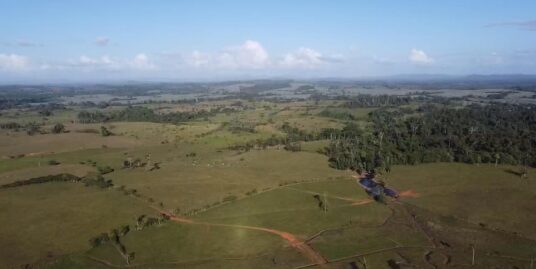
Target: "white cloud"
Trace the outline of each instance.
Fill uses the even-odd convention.
[[[188,61],[190,64],[196,67],[206,66],[210,64],[211,60],[211,56],[209,54],[200,52],[200,51],[195,50],[191,55]]]
[[[97,37],[95,41],[95,44],[99,46],[107,46],[109,43],[110,39],[107,37],[106,37],[100,36],[102,37]]]
[[[428,56],[424,51],[416,49],[412,49],[409,56],[409,60],[413,63],[418,64],[432,64],[434,61],[434,59]]]
[[[269,55],[262,45],[258,41],[248,40],[241,45],[236,47],[231,47],[226,49],[218,55],[217,60],[217,65],[228,68],[251,68],[255,69],[267,67],[270,63],[270,59]]]
[[[0,70],[13,71],[21,71],[26,69],[30,67],[30,63],[29,59],[25,56],[14,54],[0,54]]]
[[[184,59],[187,66],[199,68],[201,67],[213,70],[239,70],[243,71],[260,69],[274,71],[291,68],[304,69],[312,69],[332,63],[339,63],[343,61],[344,57],[340,54],[335,54],[327,56],[313,49],[304,47],[300,48],[294,52],[285,54],[281,59],[276,61],[272,59],[264,47],[258,41],[246,40],[242,45],[230,47],[224,49],[217,53],[207,53],[196,50]]]
[[[129,65],[131,68],[144,70],[155,69],[156,67],[152,62],[147,55],[143,53],[138,53],[134,58],[134,59],[129,62]]]
[[[269,54],[258,41],[246,40],[242,45],[229,47],[225,48],[217,53],[207,53],[196,50],[191,53],[185,60],[187,65],[197,67],[203,67],[211,69],[262,69],[270,66],[271,62]]]
[[[287,67],[310,68],[314,68],[324,63],[328,62],[329,59],[325,57],[319,52],[309,48],[301,47],[296,52],[292,53],[287,53],[281,62],[282,65]]]
[[[89,67],[111,67],[113,66],[117,63],[108,56],[106,55],[99,58],[92,58],[85,55],[83,55],[79,57],[78,61],[73,62],[72,65],[76,66]]]

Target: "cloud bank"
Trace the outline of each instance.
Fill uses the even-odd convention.
[[[411,50],[409,57],[408,57],[410,62],[415,63],[413,64],[428,65],[434,63],[435,60],[426,54],[424,51],[417,49],[416,50],[415,48]]]
[[[7,71],[22,71],[28,68],[30,64],[29,58],[25,56],[14,54],[0,54],[0,70]]]

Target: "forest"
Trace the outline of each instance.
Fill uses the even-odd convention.
[[[536,146],[536,111],[534,106],[523,106],[506,104],[472,105],[460,108],[447,107],[435,104],[426,104],[420,106],[414,114],[402,114],[399,110],[379,109],[369,114],[369,118],[373,125],[372,132],[366,132],[354,125],[348,125],[340,132],[331,137],[330,145],[325,149],[331,166],[339,169],[390,170],[391,165],[398,164],[413,164],[437,162],[458,162],[476,164],[484,163],[507,164],[530,166],[536,166],[536,155],[533,150]]]

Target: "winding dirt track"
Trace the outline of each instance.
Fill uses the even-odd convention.
[[[301,253],[306,258],[312,263],[308,266],[319,265],[322,267],[329,263],[327,259],[305,242],[299,239],[294,235],[290,233],[273,229],[261,227],[243,225],[233,224],[212,223],[193,220],[177,216],[167,211],[151,206],[153,209],[166,216],[172,221],[179,223],[195,225],[199,225],[223,227],[235,228],[265,232],[273,234],[278,236],[289,242],[291,246]],[[329,196],[332,198],[343,200],[351,203],[352,206],[366,205],[374,201],[371,199],[367,199],[357,200],[345,197],[335,196]],[[415,193],[412,189],[401,193],[401,197],[418,197],[418,193]],[[305,191],[292,188],[288,188],[294,190],[316,194],[315,192]]]
[[[225,227],[244,229],[265,232],[273,234],[279,236],[289,242],[291,246],[297,250],[312,263],[316,265],[324,265],[328,263],[328,262],[320,253],[315,250],[309,245],[292,234],[278,230],[261,227],[242,225],[228,224],[212,223],[197,221],[189,219],[176,216],[170,213],[157,208],[152,207],[158,211],[162,214],[167,216],[172,221],[179,223],[198,225]]]

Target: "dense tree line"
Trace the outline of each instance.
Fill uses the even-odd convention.
[[[333,118],[346,121],[352,120],[356,120],[356,117],[352,114],[350,112],[344,111],[335,111],[327,109],[325,109],[318,114],[319,116]]]
[[[267,91],[278,89],[291,87],[290,81],[272,81],[266,80],[268,81],[259,81],[253,85],[251,86],[244,86],[240,87],[240,93],[243,94],[254,94],[262,92]]]
[[[236,150],[248,151],[255,148],[262,149],[266,149],[267,147],[282,146],[285,150],[294,151],[301,151],[301,146],[300,142],[313,141],[327,139],[341,133],[341,130],[330,128],[324,128],[319,131],[321,132],[308,132],[292,126],[286,121],[279,129],[287,135],[285,136],[279,136],[273,135],[267,138],[254,140],[230,146],[229,149]]]
[[[105,179],[102,175],[98,175],[94,177],[86,177],[82,179],[82,181],[86,187],[93,186],[100,187],[98,188],[104,189],[109,188],[113,186],[112,180],[108,179]]]
[[[518,164],[536,166],[536,107],[502,104],[482,105],[472,105],[461,108],[452,108],[435,105],[423,105],[418,110],[418,115],[409,116],[383,108],[369,114],[373,127],[372,131],[365,132],[356,126],[352,128],[348,126],[339,133],[334,133],[329,146],[326,150],[331,166],[340,169],[352,168],[369,170],[378,168],[388,170],[392,164],[411,164],[435,162],[446,162]]]
[[[220,112],[230,112],[235,110],[222,108],[214,109],[208,111],[204,110],[195,112],[176,112],[161,114],[156,113],[151,109],[141,106],[131,106],[122,110],[106,113],[99,111],[90,112],[88,111],[81,111],[78,115],[78,121],[82,123],[97,123],[119,121],[155,122],[166,123],[179,123],[208,117]]]
[[[31,122],[27,123],[24,125],[22,125],[16,122],[7,122],[5,123],[0,123],[0,129],[4,129],[16,131],[18,132],[22,129],[26,131],[28,135],[32,135],[45,133],[47,132],[41,129],[42,124],[37,123],[35,122]],[[60,123],[56,123],[50,130],[50,133],[57,134],[67,132],[64,125]]]
[[[5,123],[0,123],[0,129],[16,130],[17,132],[20,128],[24,127],[23,126],[16,122],[7,122]]]
[[[373,95],[362,94],[348,98],[349,99],[344,106],[349,108],[372,107],[395,106],[406,105],[411,103],[413,99],[411,96],[404,96],[382,95]]]
[[[22,186],[34,184],[38,184],[50,182],[76,182],[82,179],[78,177],[71,174],[59,174],[57,175],[51,175],[34,178],[29,179],[25,180],[21,180],[6,184],[0,186],[0,188],[9,188]]]

